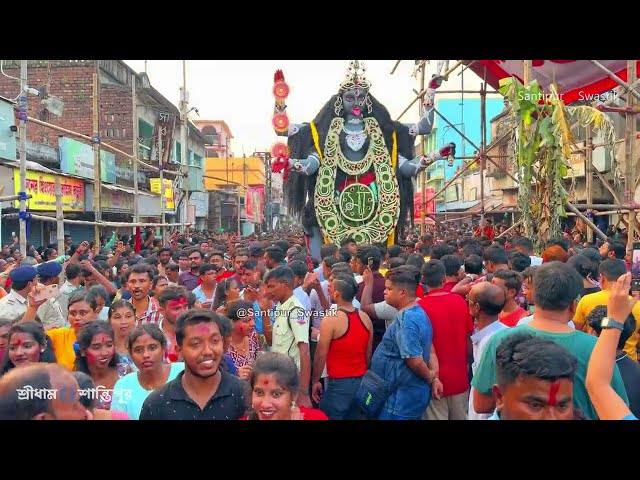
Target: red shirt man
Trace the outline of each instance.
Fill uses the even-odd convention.
[[[468,364],[469,352],[471,351],[470,336],[473,332],[473,321],[469,313],[468,305],[461,296],[447,292],[443,288],[446,273],[444,263],[439,260],[430,260],[423,268],[423,278],[426,282],[428,292],[418,303],[426,312],[431,322],[433,330],[433,345],[439,362],[439,377],[444,387],[443,394],[441,399],[432,398],[423,418],[430,420],[463,420],[467,418],[469,389]]]

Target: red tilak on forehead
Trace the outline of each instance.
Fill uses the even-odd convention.
[[[188,300],[185,298],[181,298],[178,300],[172,300],[168,301],[168,306],[171,308],[176,308],[184,305],[188,306]]]
[[[560,386],[560,384],[559,379],[551,384],[550,392],[549,393],[548,404],[551,406],[555,406],[557,403],[557,394],[559,390]]]

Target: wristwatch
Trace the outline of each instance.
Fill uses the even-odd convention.
[[[602,320],[601,324],[601,328],[604,329],[608,329],[615,328],[621,331],[624,329],[624,324],[612,319],[608,317],[604,317]]]

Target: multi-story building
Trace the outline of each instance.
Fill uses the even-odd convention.
[[[121,60],[29,60],[27,76],[28,85],[39,91],[39,97],[28,95],[28,112],[29,116],[90,137],[98,136],[101,141],[132,155],[135,150],[141,160],[158,167],[160,145],[165,170],[189,172],[189,191],[202,191],[202,160],[205,154],[205,137],[191,124],[189,129],[187,150],[190,161],[182,161],[181,118],[179,110],[152,86],[146,74],[138,74]],[[100,158],[101,187],[99,208],[93,205],[94,160],[92,147],[88,143],[46,126],[29,123],[27,130],[27,160],[32,160],[51,172],[75,179],[83,188],[83,200],[74,202],[74,208],[65,208],[65,218],[94,220],[94,211],[99,210],[103,220],[131,222],[136,201],[141,221],[158,221],[161,213],[160,196],[151,192],[150,179],[157,178],[159,173],[139,167],[138,172],[139,196],[135,196],[132,160],[127,157],[102,148]],[[171,181],[165,191],[168,200],[164,202],[167,221],[178,220],[180,208],[187,185],[172,175],[166,173],[165,178]],[[0,77],[0,95],[15,99],[19,93],[20,61],[4,61],[3,68],[5,75]],[[48,243],[55,233],[55,224],[47,222],[41,226],[34,220],[31,231],[40,237],[31,241]],[[66,226],[65,231],[75,239],[85,239],[93,236],[93,227],[76,225],[72,229]],[[50,202],[32,200],[29,206],[30,210],[51,214]],[[43,101],[52,98],[60,99],[64,109],[49,110]],[[132,86],[135,82],[137,110],[133,113]],[[94,113],[93,96],[97,95],[98,110]],[[134,121],[138,126],[138,139],[134,140]],[[94,78],[98,89],[94,93]],[[5,204],[4,209],[13,207]]]

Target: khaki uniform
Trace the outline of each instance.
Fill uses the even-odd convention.
[[[56,328],[64,328],[66,325],[66,315],[63,314],[62,308],[57,299],[51,298],[38,308],[37,313],[38,318],[40,319],[45,330]]]

